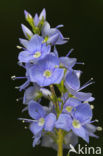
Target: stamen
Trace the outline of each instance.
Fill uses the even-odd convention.
[[[103,129],[102,127],[97,127],[97,131],[102,131]]]
[[[89,122],[91,123],[89,124],[96,122],[98,123],[100,121],[97,119]]]
[[[73,51],[74,51],[73,47],[68,53],[66,56],[68,57],[72,52]]]
[[[28,119],[22,118],[17,119],[22,121],[22,123],[34,122],[37,122],[37,120]]]
[[[16,48],[18,49],[22,49],[22,47],[17,45]]]
[[[57,29],[65,26],[61,24],[55,27],[57,28]]]
[[[16,77],[15,75],[11,77],[12,80],[21,79],[26,79],[26,77]]]
[[[22,100],[22,97],[17,99],[16,98],[16,102],[20,102],[18,101]]]
[[[19,89],[21,87],[16,86],[15,89]]]
[[[92,80],[94,79],[92,78],[87,82],[79,89],[76,91],[79,91],[89,86],[90,85],[96,83]]]
[[[14,80],[16,79],[16,76],[11,76],[11,79]]]
[[[76,62],[76,64],[81,65],[85,65],[85,63],[83,62]]]

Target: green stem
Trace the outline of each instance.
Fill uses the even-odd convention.
[[[59,129],[58,134],[58,142],[57,140],[58,146],[58,151],[57,156],[63,156],[63,133],[61,129]]]
[[[63,132],[60,128],[57,133],[57,139],[58,137],[57,141],[58,149],[57,156],[63,156],[63,141],[64,137]],[[53,102],[56,108],[57,115],[57,119],[58,118],[61,112],[59,109],[58,99],[57,98],[54,87],[53,85],[50,85],[50,89],[52,93],[53,98],[52,96],[53,100]]]
[[[70,156],[69,151],[67,155],[68,156]]]
[[[57,98],[54,87],[53,85],[50,85],[50,89],[52,93],[52,99],[57,111],[58,114],[59,108],[58,102]]]

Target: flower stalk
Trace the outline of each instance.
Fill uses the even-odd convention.
[[[58,132],[58,142],[57,140],[58,146],[58,151],[57,156],[63,156],[63,137],[64,139],[63,133],[61,129],[59,129]]]

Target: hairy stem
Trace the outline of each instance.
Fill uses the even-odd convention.
[[[58,134],[58,142],[57,140],[58,144],[58,151],[57,156],[63,156],[63,136],[64,138],[63,133],[61,129],[59,129]]]

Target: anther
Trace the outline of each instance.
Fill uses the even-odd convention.
[[[97,120],[96,118],[95,122],[99,122],[98,118]]]
[[[94,78],[91,78],[91,80],[94,80]]]
[[[19,89],[18,85],[17,87],[16,85],[15,89]]]
[[[27,126],[25,126],[24,128],[26,131],[27,127]]]
[[[16,48],[18,49],[22,49],[22,47],[17,45]]]
[[[13,80],[17,79],[16,78],[15,74],[14,76],[11,76],[12,81]]]
[[[16,99],[16,102],[20,101],[18,100],[20,99]]]
[[[21,98],[17,98],[16,101],[16,102],[20,102],[18,101],[22,100],[22,96]]]
[[[85,65],[85,63],[83,62],[78,62],[75,64]]]
[[[103,129],[102,127],[97,127],[97,131],[102,131]]]
[[[90,105],[91,109],[94,109],[94,105]]]

